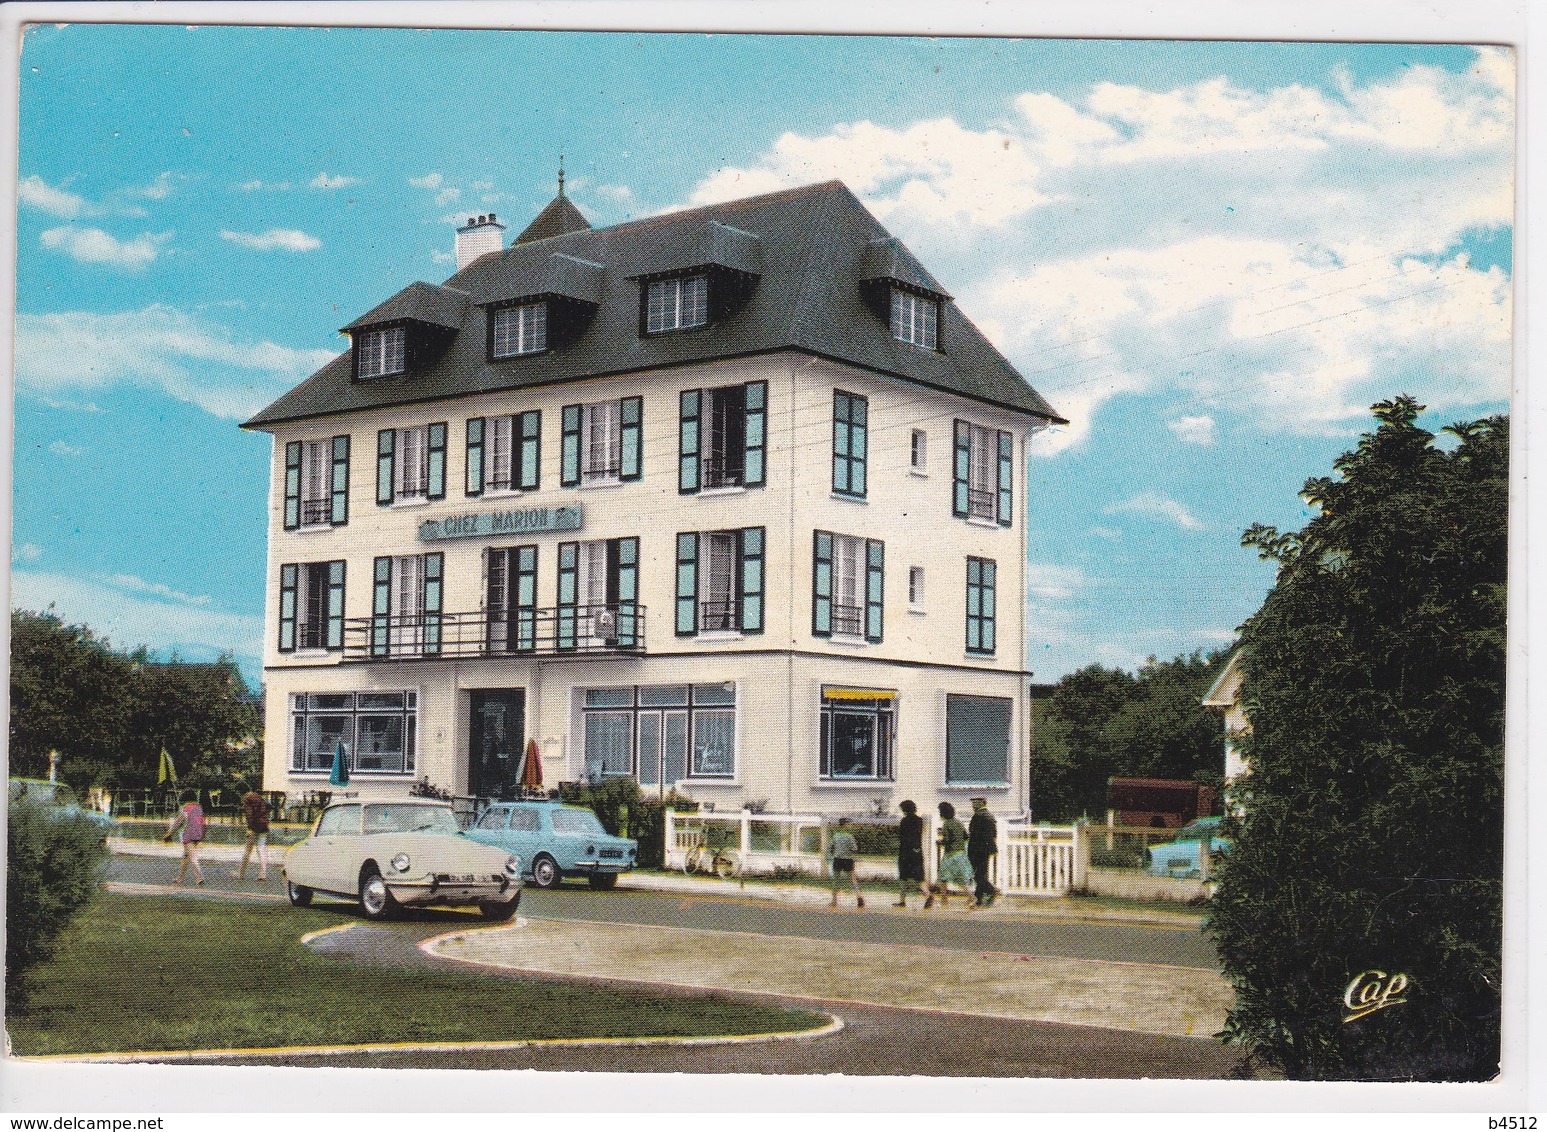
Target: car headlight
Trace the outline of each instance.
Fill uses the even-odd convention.
[[[521,862],[519,857],[515,856],[511,856],[506,859],[505,866],[506,872],[514,876],[520,875],[521,870]]]
[[[589,845],[586,850],[586,856],[594,856],[596,852],[596,849],[594,845]]]
[[[411,863],[409,856],[405,853],[399,853],[391,859],[390,863],[393,869],[400,873],[405,873],[409,870]]]

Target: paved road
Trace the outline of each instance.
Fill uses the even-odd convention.
[[[823,1038],[743,1045],[676,1047],[537,1048],[491,1052],[409,1052],[252,1059],[239,1056],[217,1063],[611,1072],[746,1073],[1114,1078],[1226,1078],[1236,1071],[1241,1057],[1208,1039],[1163,1036],[1040,1021],[1031,1022],[795,998],[779,998],[792,1007],[828,1011],[843,1019],[843,1031]],[[529,891],[523,899],[522,916],[588,922],[700,927],[766,936],[922,944],[953,950],[1114,959],[1205,968],[1214,966],[1206,941],[1192,931],[1127,925],[977,920],[953,909],[950,917],[886,911],[819,912],[758,902],[565,888],[553,892]],[[313,944],[320,953],[345,961],[409,968],[446,967],[417,948],[420,940],[464,926],[484,926],[477,914],[438,910],[415,913],[402,923],[366,924],[354,905],[318,900],[318,910],[333,910],[352,930],[323,937]],[[283,898],[276,869],[266,883],[234,881],[229,862],[209,862],[204,887],[185,889],[190,898]],[[114,857],[108,879],[128,884],[163,885],[176,880],[175,860]],[[564,978],[528,972],[486,971],[481,978],[568,982]],[[739,996],[651,985],[652,997]]]
[[[599,892],[567,884],[554,891],[526,889],[520,914],[534,918],[692,928],[827,940],[920,945],[958,950],[1148,963],[1214,970],[1219,967],[1211,942],[1197,929],[1045,919],[980,919],[954,904],[944,911],[897,913],[890,909],[828,911],[778,905],[763,901],[681,896],[635,891]],[[155,858],[114,857],[110,878],[135,883],[167,884],[176,879],[176,861]],[[261,886],[251,877],[241,886],[231,879],[232,867],[223,861],[207,865],[207,887],[279,895],[283,888],[273,871],[267,884]]]

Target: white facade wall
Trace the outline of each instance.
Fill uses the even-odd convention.
[[[854,811],[912,796],[921,806],[983,792],[1002,814],[1026,808],[1029,727],[1024,618],[1027,417],[790,352],[759,357],[346,415],[275,428],[266,613],[267,790],[327,789],[326,775],[290,773],[289,693],[413,689],[418,692],[418,753],[413,775],[383,778],[357,774],[350,787],[364,794],[400,794],[419,776],[459,793],[467,792],[468,691],[484,688],[526,688],[526,735],[539,741],[546,785],[585,773],[580,700],[585,687],[732,682],[737,695],[734,779],[680,783],[678,789],[727,809],[758,801],[775,810]],[[646,609],[644,656],[543,659],[501,657],[341,663],[339,653],[281,653],[278,649],[280,564],[346,560],[345,618],[370,617],[374,556],[444,552],[444,614],[479,613],[485,598],[484,550],[491,546],[537,545],[539,608],[557,605],[557,547],[562,541],[639,537],[639,603]],[[674,632],[676,534],[765,527],[765,625],[761,634],[677,638]],[[768,381],[766,487],[678,493],[679,392],[755,380]],[[885,542],[884,634],[879,644],[823,639],[812,634],[812,530],[818,529]],[[896,691],[897,729],[892,782],[824,783],[817,769],[819,705],[823,683]],[[642,480],[617,485],[560,487],[560,416],[563,405],[643,396]],[[518,495],[465,496],[465,420],[533,410],[542,409],[541,488]],[[953,421],[958,418],[1015,434],[1015,521],[1010,527],[952,516]],[[348,525],[284,531],[285,443],[351,435]],[[945,782],[945,695],[996,695],[1012,700],[1008,781],[996,786]],[[421,426],[447,424],[446,498],[384,507],[376,505],[377,429]],[[416,533],[422,520],[491,511],[579,504],[585,510],[583,530],[420,543]],[[867,497],[861,502],[832,493],[833,390],[865,396],[869,404]],[[993,559],[997,565],[997,649],[992,657],[973,656],[965,648],[966,556]],[[909,466],[913,430],[926,432],[927,465],[921,474]],[[923,601],[909,606],[909,568],[923,570]]]

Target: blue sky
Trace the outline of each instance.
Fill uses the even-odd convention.
[[[1257,520],[1297,528],[1307,516],[1296,492],[1353,442],[1373,401],[1408,391],[1430,405],[1432,426],[1508,409],[1515,73],[1508,52],[1452,46],[924,39],[54,25],[29,30],[21,54],[13,607],[56,609],[124,644],[200,658],[231,650],[255,678],[261,651],[268,438],[235,425],[345,346],[336,329],[412,280],[448,277],[454,223],[490,209],[518,228],[552,197],[558,153],[565,153],[572,196],[595,225],[838,176],[917,254],[1071,426],[1039,437],[1031,469],[1030,625],[1038,680],[1096,661],[1124,666],[1226,643],[1271,585],[1271,571],[1238,545],[1241,530]]]

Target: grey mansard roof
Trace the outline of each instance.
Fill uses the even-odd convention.
[[[439,286],[416,283],[347,326],[346,330],[407,319],[457,329],[445,351],[417,372],[355,382],[348,350],[256,415],[244,427],[264,428],[286,421],[499,391],[550,386],[587,378],[787,350],[803,352],[1059,423],[1065,422],[980,333],[911,253],[884,229],[842,183],[834,181],[603,228],[564,232],[486,254]],[[640,334],[640,278],[700,266],[718,268],[742,279],[757,278],[745,305],[705,328],[646,337]],[[486,356],[485,314],[479,306],[547,294],[595,306],[594,316],[574,341],[547,352],[492,362]],[[882,280],[941,296],[940,353],[895,341],[886,322],[864,299],[865,286]]]

